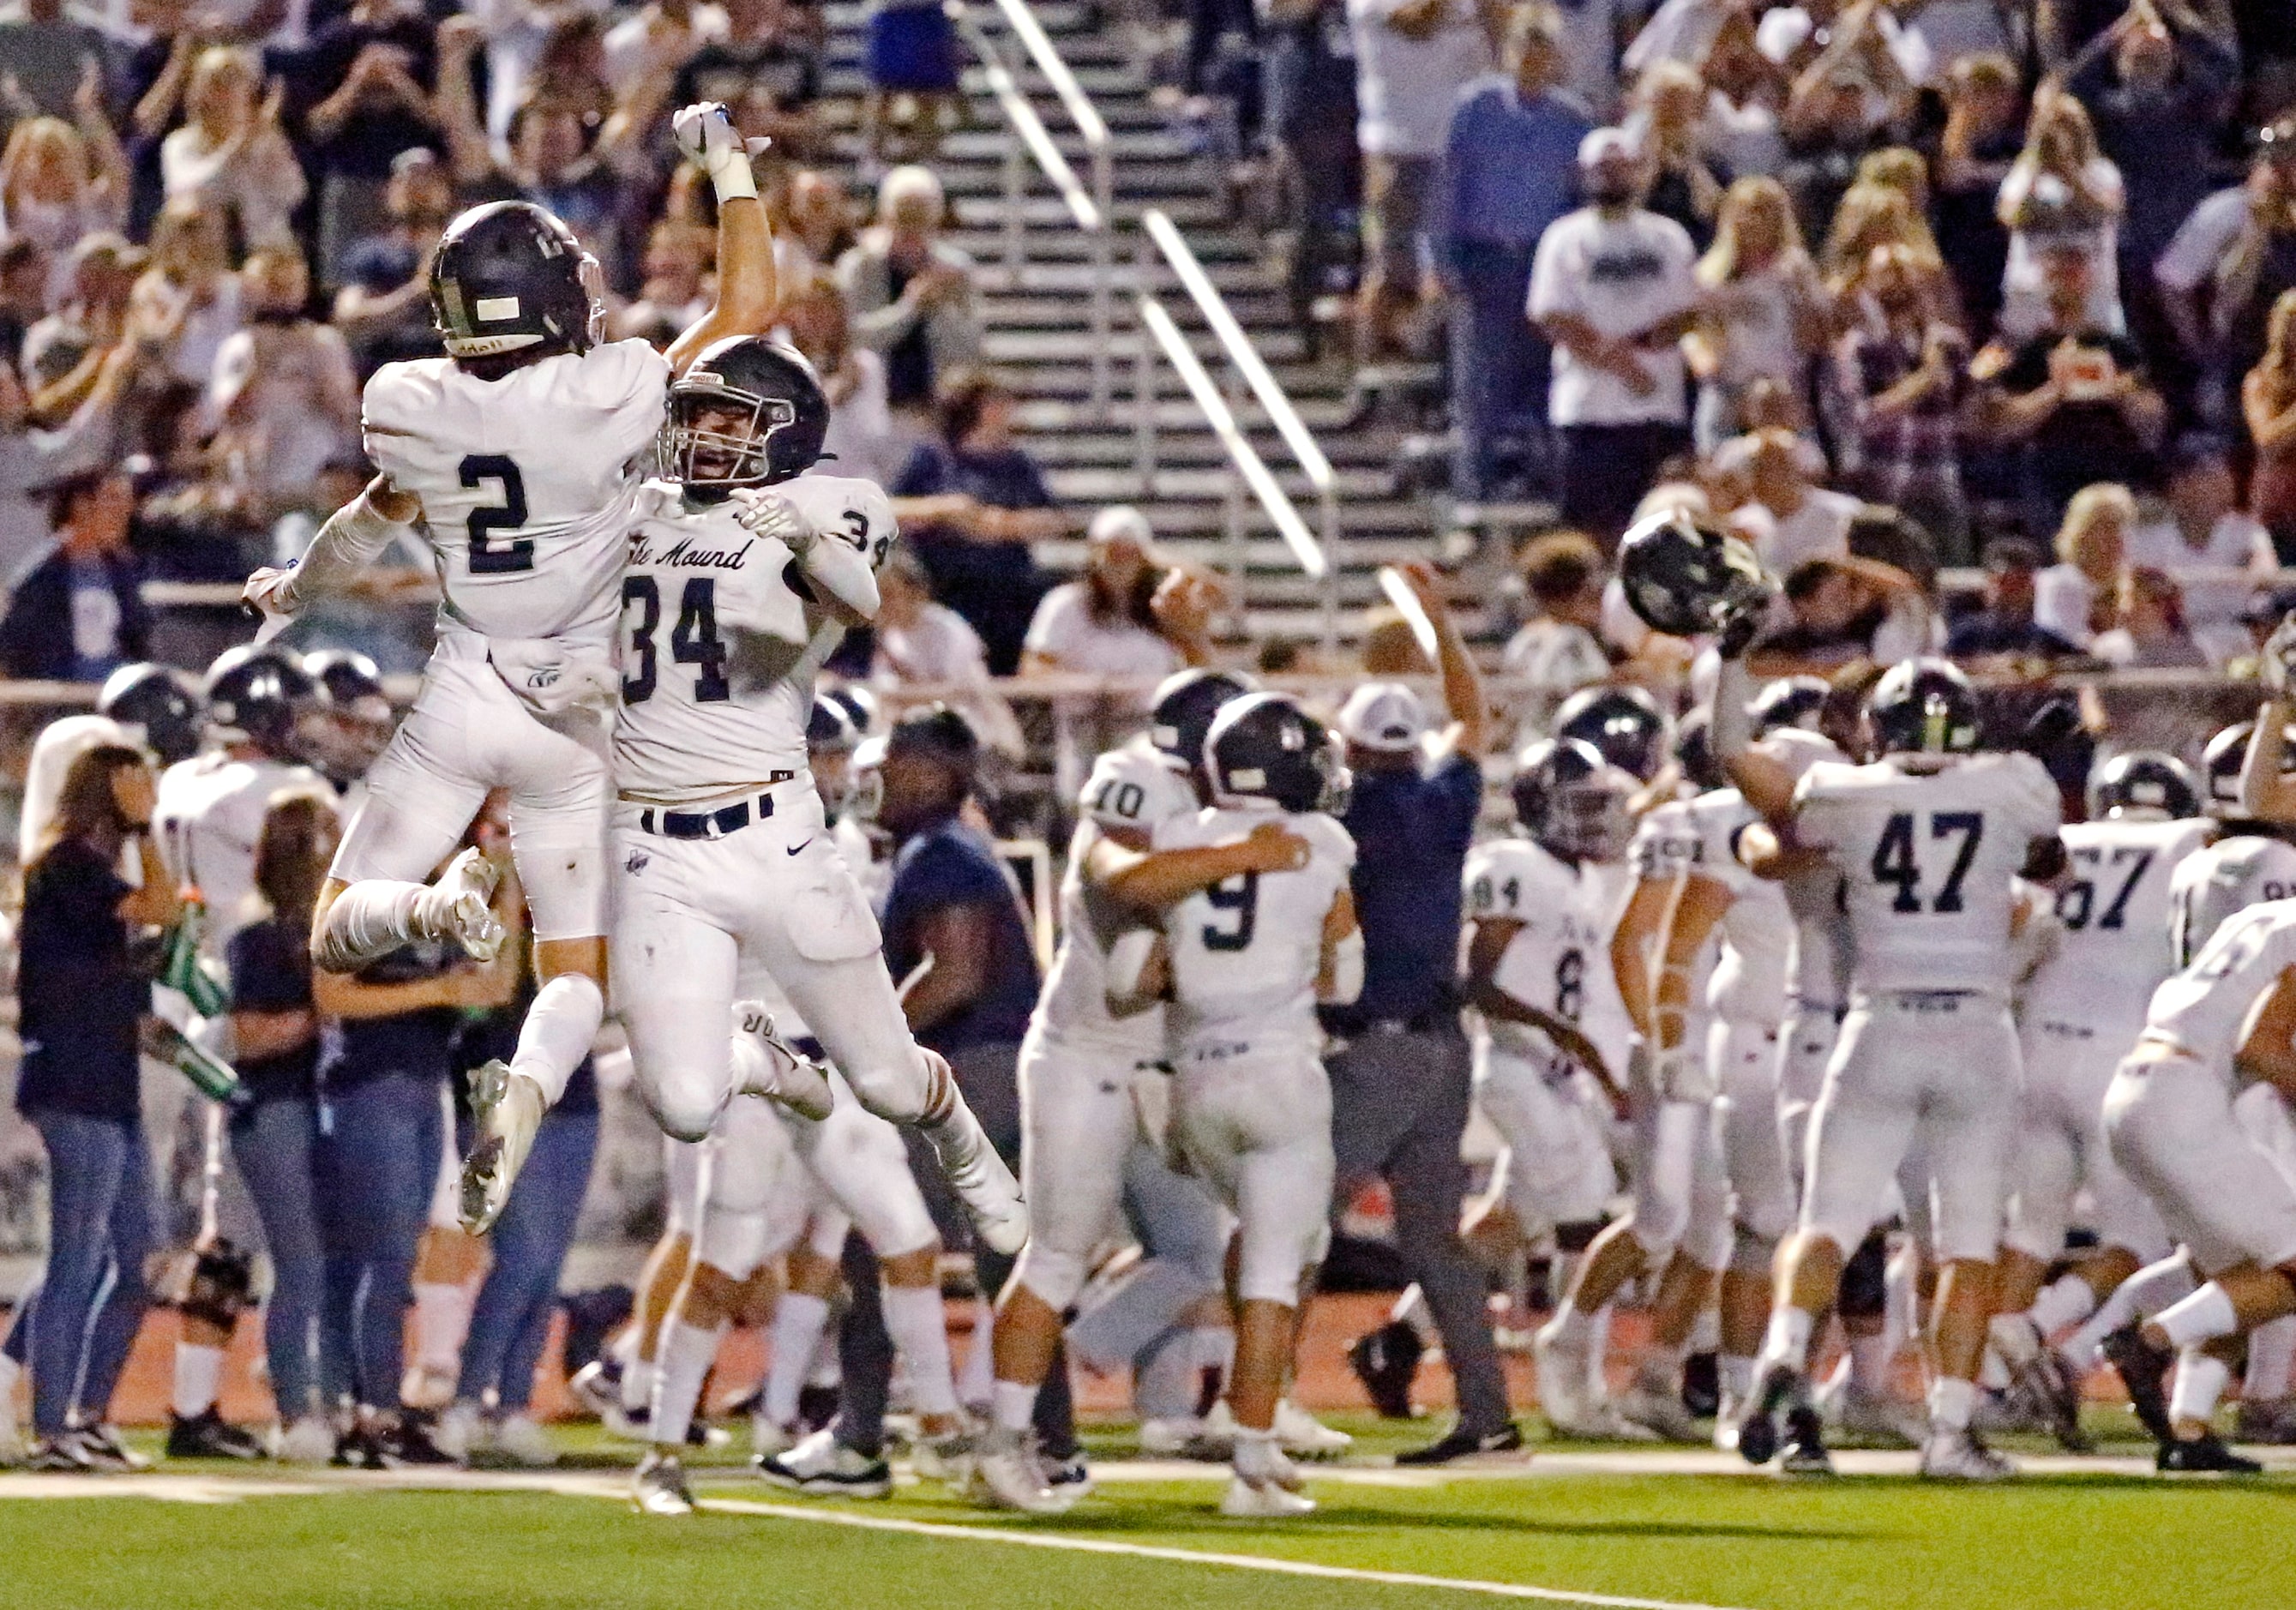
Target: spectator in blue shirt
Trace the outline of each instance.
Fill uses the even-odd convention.
[[[127,544],[135,503],[133,484],[124,472],[114,469],[72,478],[50,493],[50,517],[56,546],[16,584],[4,616],[0,618],[0,668],[18,678],[100,682],[121,664],[148,658],[149,616],[138,591],[139,568]]]
[[[1336,1212],[1376,1175],[1387,1180],[1394,1205],[1396,1243],[1439,1329],[1458,1394],[1458,1424],[1428,1448],[1398,1456],[1398,1463],[1439,1465],[1475,1454],[1521,1448],[1487,1315],[1484,1277],[1457,1235],[1467,1177],[1459,1152],[1472,1099],[1472,1065],[1456,995],[1464,867],[1481,805],[1488,708],[1474,662],[1427,567],[1413,564],[1405,572],[1436,629],[1449,730],[1433,735],[1422,701],[1406,685],[1379,681],[1358,686],[1338,716],[1355,784],[1342,822],[1357,845],[1351,890],[1365,946],[1365,987],[1354,1004],[1324,1011],[1325,1026],[1345,1043],[1324,1060],[1332,1086]],[[1376,1400],[1406,1394],[1419,1351],[1412,1327],[1400,1317],[1357,1343],[1349,1358]]]
[[[1548,357],[1546,343],[1523,315],[1535,250],[1542,232],[1577,205],[1577,151],[1595,122],[1581,102],[1559,86],[1566,70],[1556,15],[1543,7],[1518,11],[1506,38],[1506,72],[1474,80],[1464,89],[1449,124],[1438,211],[1437,242],[1439,265],[1451,294],[1452,383],[1459,440],[1454,489],[1464,498],[1495,497],[1503,482],[1498,464],[1506,447],[1535,440],[1543,431]]]

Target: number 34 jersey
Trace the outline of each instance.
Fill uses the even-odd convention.
[[[1242,837],[1265,821],[1279,821],[1310,845],[1309,863],[1300,870],[1243,875],[1191,895],[1166,913],[1165,930],[1173,984],[1168,1026],[1175,1055],[1192,1061],[1318,1055],[1324,1037],[1315,1012],[1324,920],[1339,893],[1348,889],[1357,848],[1344,826],[1328,815],[1212,808],[1157,824],[1152,843],[1156,850],[1206,846]]]
[[[843,636],[840,625],[808,609],[794,559],[784,544],[744,530],[731,503],[689,510],[676,484],[649,481],[636,496],[621,583],[620,707],[614,730],[615,786],[624,796],[664,805],[700,802],[753,793],[775,772],[806,772],[806,735],[816,672]],[[879,487],[860,479],[806,475],[774,487],[828,541],[849,541],[873,554],[889,546],[896,532],[890,503]]]
[[[670,373],[667,360],[644,341],[632,339],[548,357],[494,381],[481,381],[443,357],[387,365],[369,379],[363,401],[363,437],[367,455],[398,489],[421,500],[423,534],[433,551],[445,596],[443,619],[495,639],[570,638],[602,645],[611,638],[632,491],[645,471],[664,411]]]
[[[1801,846],[1824,850],[1844,875],[1852,993],[1980,991],[2007,998],[2011,982],[2010,934],[2017,878],[2033,840],[2056,833],[2062,817],[2058,791],[2039,761],[2018,752],[1953,757],[1891,757],[1867,766],[1823,762],[1804,774],[1796,792],[1793,837]]]
[[[2179,865],[2208,842],[2216,826],[2202,819],[2167,821],[2109,821],[2067,826],[2060,831],[2070,858],[2071,880],[2059,888],[2054,900],[2055,930],[2047,956],[2024,988],[2021,1015],[2028,1024],[2054,1023],[2095,1031],[2111,1055],[2119,1056],[2136,1041],[2151,995],[2178,966],[2171,929],[2171,891]]]

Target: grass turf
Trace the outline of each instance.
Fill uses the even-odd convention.
[[[984,1516],[926,1486],[851,1512],[996,1531],[1030,1530],[1099,1540],[1758,1610],[2244,1610],[2296,1603],[2282,1568],[2296,1480],[2173,1484],[2103,1475],[2028,1478],[1999,1488],[1957,1490],[1883,1477],[1792,1484],[1741,1476],[1604,1474],[1468,1480],[1438,1488],[1310,1481],[1324,1507],[1308,1521],[1279,1527],[1223,1521],[1209,1512],[1219,1489],[1212,1482],[1122,1482],[1053,1527]],[[534,1493],[355,1491],[193,1505],[107,1497],[12,1502],[0,1475],[0,1604],[48,1610],[156,1610],[606,1606],[622,1607],[933,1606],[936,1610],[1343,1606],[1463,1606],[1490,1598],[1439,1589],[1292,1577],[1118,1555],[1071,1553],[718,1513],[679,1522],[644,1520],[602,1497]],[[695,1468],[701,1497],[808,1506],[721,1469]]]

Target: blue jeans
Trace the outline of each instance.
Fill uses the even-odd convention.
[[[348,1394],[365,1407],[396,1409],[403,1366],[405,1315],[412,1299],[412,1273],[441,1156],[442,1124],[437,1076],[394,1072],[331,1089],[324,1096],[319,1178],[324,1268],[322,1313],[321,1386],[331,1402]]]
[[[234,1157],[258,1216],[272,1264],[273,1282],[265,1316],[266,1343],[272,1386],[282,1421],[291,1421],[317,1409],[313,1359],[324,1280],[316,1187],[316,1118],[313,1102],[299,1096],[264,1099],[232,1116],[228,1131]]]
[[[573,1238],[596,1146],[599,1121],[594,1113],[552,1113],[542,1122],[512,1195],[489,1236],[494,1261],[477,1298],[463,1356],[457,1398],[478,1402],[490,1388],[504,1411],[523,1410],[529,1403],[537,1367],[554,1310],[559,1271]]]
[[[91,1419],[102,1419],[148,1302],[143,1270],[151,1245],[151,1181],[140,1122],[44,1110],[27,1115],[41,1134],[48,1156],[51,1242],[42,1291],[29,1315],[29,1356],[32,1370],[35,1431],[44,1438],[64,1433],[76,1409]]]
[[[1453,404],[1458,439],[1453,490],[1461,498],[1489,498],[1499,488],[1497,466],[1501,448],[1512,447],[1527,465],[1537,462],[1537,448],[1543,443],[1550,357],[1546,343],[1529,321],[1526,305],[1535,245],[1464,241],[1456,249],[1449,323]]]

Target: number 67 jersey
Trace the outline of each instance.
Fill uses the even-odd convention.
[[[2059,793],[2039,761],[2020,752],[1959,756],[1892,756],[1867,765],[1821,762],[1805,774],[1796,792],[1792,833],[1797,844],[1824,851],[1844,875],[1854,993],[1978,991],[2007,999],[2011,981],[2011,925],[2017,877],[2034,840],[2056,834],[2062,817]]]

